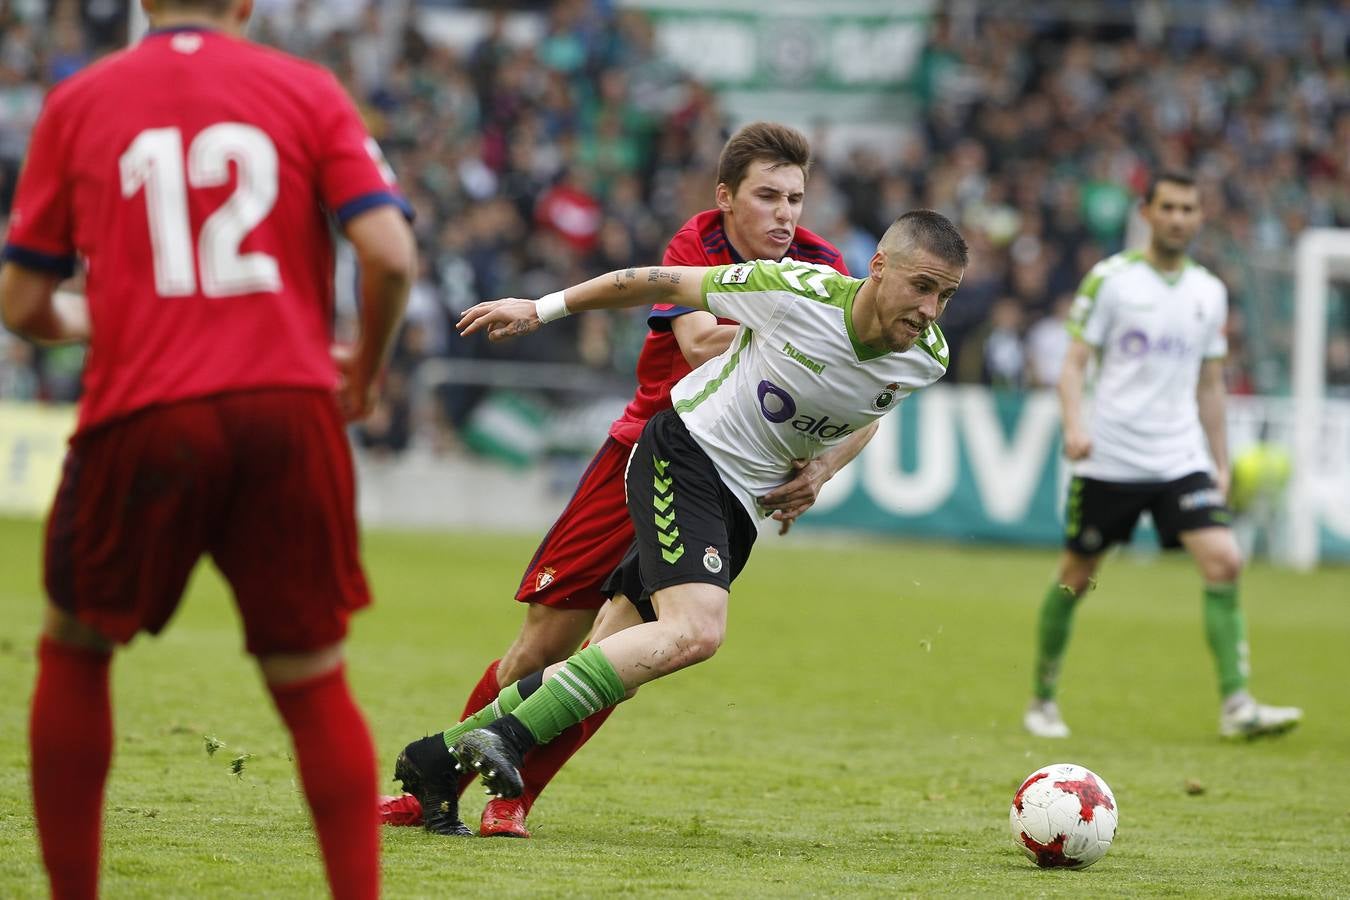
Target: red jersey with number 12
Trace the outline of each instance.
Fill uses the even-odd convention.
[[[333,309],[333,249],[330,213],[342,222],[382,203],[407,208],[354,106],[334,77],[322,67],[210,30],[181,29],[150,33],[138,46],[103,60],[53,88],[39,117],[16,195],[4,258],[29,268],[69,275],[77,255],[85,260],[92,335],[79,422],[82,430],[153,404],[258,387],[335,387],[337,373],[329,354]]]
[[[647,420],[658,412],[671,406],[670,392],[673,386],[691,370],[671,330],[671,320],[694,310],[661,303],[652,307],[648,322],[650,329],[636,365],[638,385],[635,396],[611,427],[609,436],[626,445],[635,445]],[[662,265],[703,267],[745,262],[733,247],[724,228],[721,210],[714,209],[699,213],[685,223],[668,244]],[[845,275],[849,274],[839,251],[830,243],[807,229],[798,227],[785,257],[800,261],[828,265]],[[718,319],[721,324],[736,324],[732,320]]]

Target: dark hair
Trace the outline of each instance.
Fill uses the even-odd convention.
[[[776,165],[794,165],[800,167],[805,178],[809,175],[812,160],[810,146],[805,136],[794,128],[771,122],[755,122],[741,128],[729,139],[720,156],[718,168],[718,183],[723,184],[734,194],[745,177],[751,164],[756,161],[766,161]]]
[[[1143,197],[1143,203],[1147,205],[1153,200],[1159,185],[1163,183],[1174,184],[1186,187],[1196,187],[1195,177],[1189,173],[1178,170],[1163,170],[1156,173],[1151,177]]]
[[[968,245],[953,222],[940,213],[926,208],[905,213],[892,224],[882,239],[882,245],[892,242],[899,247],[916,246],[936,256],[947,263],[966,267],[968,260]]]

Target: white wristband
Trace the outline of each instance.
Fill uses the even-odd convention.
[[[557,291],[544,296],[536,301],[536,314],[542,323],[547,323],[562,318],[570,314],[564,300],[564,291]]]

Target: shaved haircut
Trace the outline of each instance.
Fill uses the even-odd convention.
[[[887,229],[878,246],[885,253],[888,260],[905,258],[916,249],[921,249],[934,255],[946,263],[964,268],[968,261],[968,245],[956,226],[945,216],[935,211],[924,209],[909,212],[901,216]]]

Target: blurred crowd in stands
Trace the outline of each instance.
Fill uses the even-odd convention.
[[[955,4],[966,11],[935,17],[916,77],[917,115],[899,146],[858,146],[820,162],[810,177],[803,223],[837,243],[854,272],[863,272],[877,237],[897,214],[914,207],[933,207],[959,220],[972,246],[972,265],[942,324],[953,350],[952,379],[1021,389],[1054,384],[1067,338],[1062,324],[1076,285],[1090,266],[1137,237],[1134,204],[1152,169],[1191,168],[1200,179],[1208,222],[1193,254],[1223,279],[1231,292],[1229,386],[1233,392],[1279,391],[1290,320],[1287,272],[1294,238],[1307,227],[1350,225],[1350,3],[1249,2],[1196,4],[1184,26],[1136,12],[1089,26],[1003,4]],[[518,343],[494,346],[453,336],[457,313],[483,298],[539,295],[615,267],[658,262],[666,241],[686,218],[712,203],[717,156],[733,125],[713,92],[658,53],[651,22],[641,11],[581,0],[542,4],[543,38],[525,47],[509,40],[501,15],[478,42],[459,50],[430,41],[408,17],[375,4],[345,20],[333,10],[361,10],[362,2],[259,1],[252,36],[330,66],[358,100],[416,212],[422,266],[390,376],[388,400],[362,435],[369,445],[401,449],[414,433],[449,447],[489,387],[460,378],[427,378],[428,361],[546,361],[610,373],[622,392],[646,328],[641,313],[576,316]],[[125,40],[122,24],[89,12],[123,3],[0,4],[0,213],[5,213],[44,89]],[[71,400],[78,394],[79,349],[39,350],[0,331],[0,398]],[[1337,308],[1328,358],[1328,380],[1350,391],[1348,310]],[[339,266],[339,335],[349,330],[353,315],[351,260]],[[410,402],[427,380],[437,382],[430,405]],[[1164,9],[1165,3],[1105,4],[1109,10]],[[818,125],[808,135],[823,147],[830,125]]]

